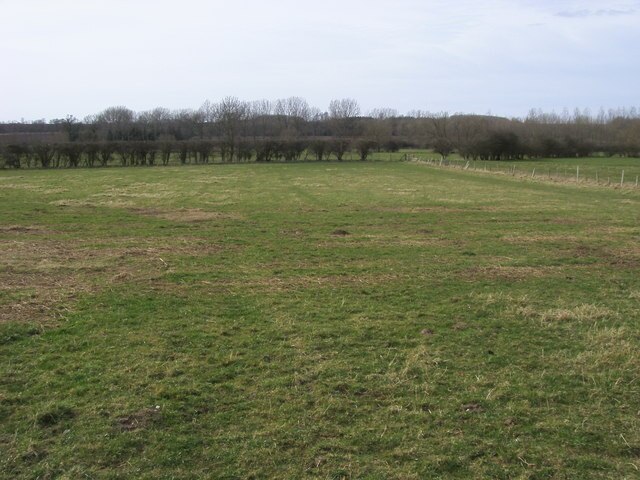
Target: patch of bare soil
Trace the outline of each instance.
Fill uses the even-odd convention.
[[[484,410],[482,406],[478,403],[469,403],[462,406],[462,410],[467,413],[479,413],[483,411]]]
[[[0,322],[15,321],[31,321],[50,326],[64,316],[80,294],[97,292],[114,283],[141,282],[163,289],[161,278],[171,267],[170,255],[195,256],[217,254],[222,248],[203,239],[191,238],[171,238],[171,244],[161,245],[148,245],[141,239],[121,239],[111,247],[97,248],[72,241],[40,240],[21,237],[21,241],[6,241],[0,253]],[[127,246],[134,242],[139,246]]]
[[[146,408],[132,414],[120,417],[116,419],[116,427],[121,431],[132,431],[146,428],[160,420],[162,415],[158,406],[154,408]]]
[[[615,267],[636,269],[640,267],[640,247],[636,246],[630,246],[629,248],[606,250],[606,259],[608,264]]]
[[[596,246],[584,245],[579,245],[573,249],[571,253],[574,258],[583,258],[587,257],[596,258],[601,263],[615,267],[626,268],[640,268],[640,243],[627,243],[624,247],[614,248],[607,248]]]
[[[280,231],[280,234],[284,236],[289,237],[298,238],[303,237],[307,234],[304,230],[296,229],[286,229]]]
[[[38,226],[20,225],[9,225],[7,226],[0,226],[0,234],[6,233],[13,234],[51,234],[56,232]]]

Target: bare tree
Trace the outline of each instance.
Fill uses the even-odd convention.
[[[358,103],[355,99],[348,98],[337,100],[331,100],[329,107],[329,116],[338,136],[343,137],[353,136],[356,132],[356,124],[361,111]]]
[[[254,140],[258,137],[266,137],[268,134],[268,129],[270,122],[270,118],[274,112],[274,107],[271,101],[264,99],[251,102],[248,106],[249,114],[249,119],[252,124],[252,131]]]
[[[243,122],[247,119],[249,111],[249,105],[235,97],[224,97],[216,106],[215,113],[215,117],[221,131],[223,140],[223,150],[228,156],[229,161],[233,161],[235,156],[236,143],[238,139],[240,130]]]
[[[131,140],[131,128],[135,118],[135,113],[131,110],[123,106],[116,106],[108,108],[96,115],[95,120],[106,132],[106,136],[108,140]]]

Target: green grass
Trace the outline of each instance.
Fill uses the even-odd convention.
[[[403,163],[363,163],[358,162],[44,171],[2,171],[0,180],[0,478],[528,478],[637,478],[640,466],[640,322],[640,191],[546,183]]]

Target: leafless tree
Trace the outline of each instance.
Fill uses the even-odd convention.
[[[335,99],[330,102],[329,107],[329,117],[334,126],[337,135],[341,137],[348,137],[356,134],[356,128],[357,120],[361,112],[359,104],[356,100],[349,98],[342,99]]]
[[[233,161],[235,157],[236,144],[242,124],[247,119],[249,112],[249,105],[235,97],[226,97],[216,104],[215,114],[216,121],[220,128],[222,135],[224,149],[223,150],[228,157],[228,161]]]

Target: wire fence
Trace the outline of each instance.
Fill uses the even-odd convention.
[[[598,186],[608,186],[620,188],[639,188],[640,175],[634,171],[625,173],[625,169],[616,170],[606,167],[598,168],[590,167],[582,168],[578,165],[574,166],[547,165],[543,164],[536,166],[474,160],[433,158],[415,155],[407,155],[406,160],[440,168],[448,168],[474,172],[490,173],[515,177],[546,181]]]

